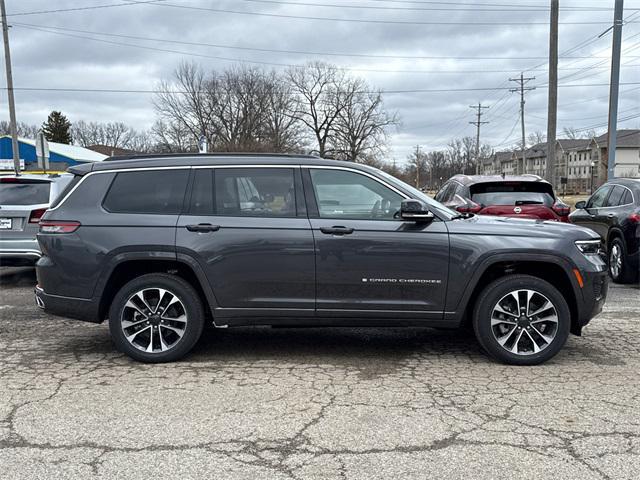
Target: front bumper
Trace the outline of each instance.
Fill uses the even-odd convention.
[[[608,272],[605,268],[605,271],[589,272],[582,271],[581,274],[583,279],[582,296],[582,301],[578,303],[578,313],[577,323],[578,331],[573,333],[580,334],[580,330],[589,323],[591,319],[597,315],[602,311],[607,298],[609,282]]]
[[[34,237],[33,239],[17,239],[13,240],[9,239],[0,239],[0,266],[15,266],[34,265],[42,255],[37,241]]]
[[[34,291],[36,305],[47,313],[58,316],[94,323],[100,323],[98,312],[98,303],[90,299],[85,299],[46,294],[40,286],[36,286]]]

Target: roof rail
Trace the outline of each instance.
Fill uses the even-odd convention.
[[[139,159],[169,158],[190,157],[226,157],[230,156],[245,157],[252,157],[256,156],[269,157],[280,157],[303,158],[321,158],[315,155],[284,153],[272,153],[250,152],[215,152],[202,154],[195,152],[190,153],[146,153],[122,155],[117,155],[106,158],[102,161],[132,160]]]

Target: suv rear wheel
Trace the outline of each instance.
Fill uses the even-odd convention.
[[[474,309],[473,324],[477,339],[486,352],[498,360],[508,364],[519,365],[533,365],[543,363],[557,354],[568,338],[570,327],[570,312],[568,306],[561,293],[551,284],[539,278],[527,275],[510,275],[492,282],[481,293]]]
[[[191,350],[200,337],[203,329],[204,317],[202,304],[197,293],[189,283],[178,277],[166,274],[156,273],[143,275],[125,284],[116,295],[112,303],[109,314],[109,324],[111,336],[118,349],[137,361],[153,363],[170,362],[181,358]]]

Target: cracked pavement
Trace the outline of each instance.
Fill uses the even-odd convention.
[[[468,332],[425,329],[289,329],[249,328],[206,331],[194,353],[181,362],[162,365],[137,364],[113,348],[106,324],[95,325],[49,317],[35,307],[32,291],[35,280],[33,269],[1,268],[0,273],[0,479],[178,478],[183,479],[330,479],[418,478],[477,479],[491,478],[582,479],[637,479],[640,471],[640,296],[638,286],[612,286],[604,313],[594,319],[581,338],[572,336],[559,356],[539,367],[509,367],[489,361]]]

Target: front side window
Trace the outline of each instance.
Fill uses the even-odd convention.
[[[603,207],[606,199],[611,189],[611,185],[606,185],[598,189],[589,200],[587,204],[587,208],[598,208]]]
[[[365,175],[349,171],[333,169],[312,169],[310,172],[320,217],[324,218],[378,220],[383,219],[391,220],[400,209],[401,203],[404,197],[381,183]]]
[[[180,213],[184,198],[189,171],[185,169],[175,170],[170,169],[166,170],[151,170],[127,172],[122,172],[117,174],[103,202],[103,206],[108,212],[117,213],[160,214],[170,215]]]
[[[296,217],[296,195],[294,183],[294,170],[287,168],[237,168],[223,169],[216,169],[214,176],[215,180],[214,192],[215,200],[215,210],[217,215],[240,216]]]

